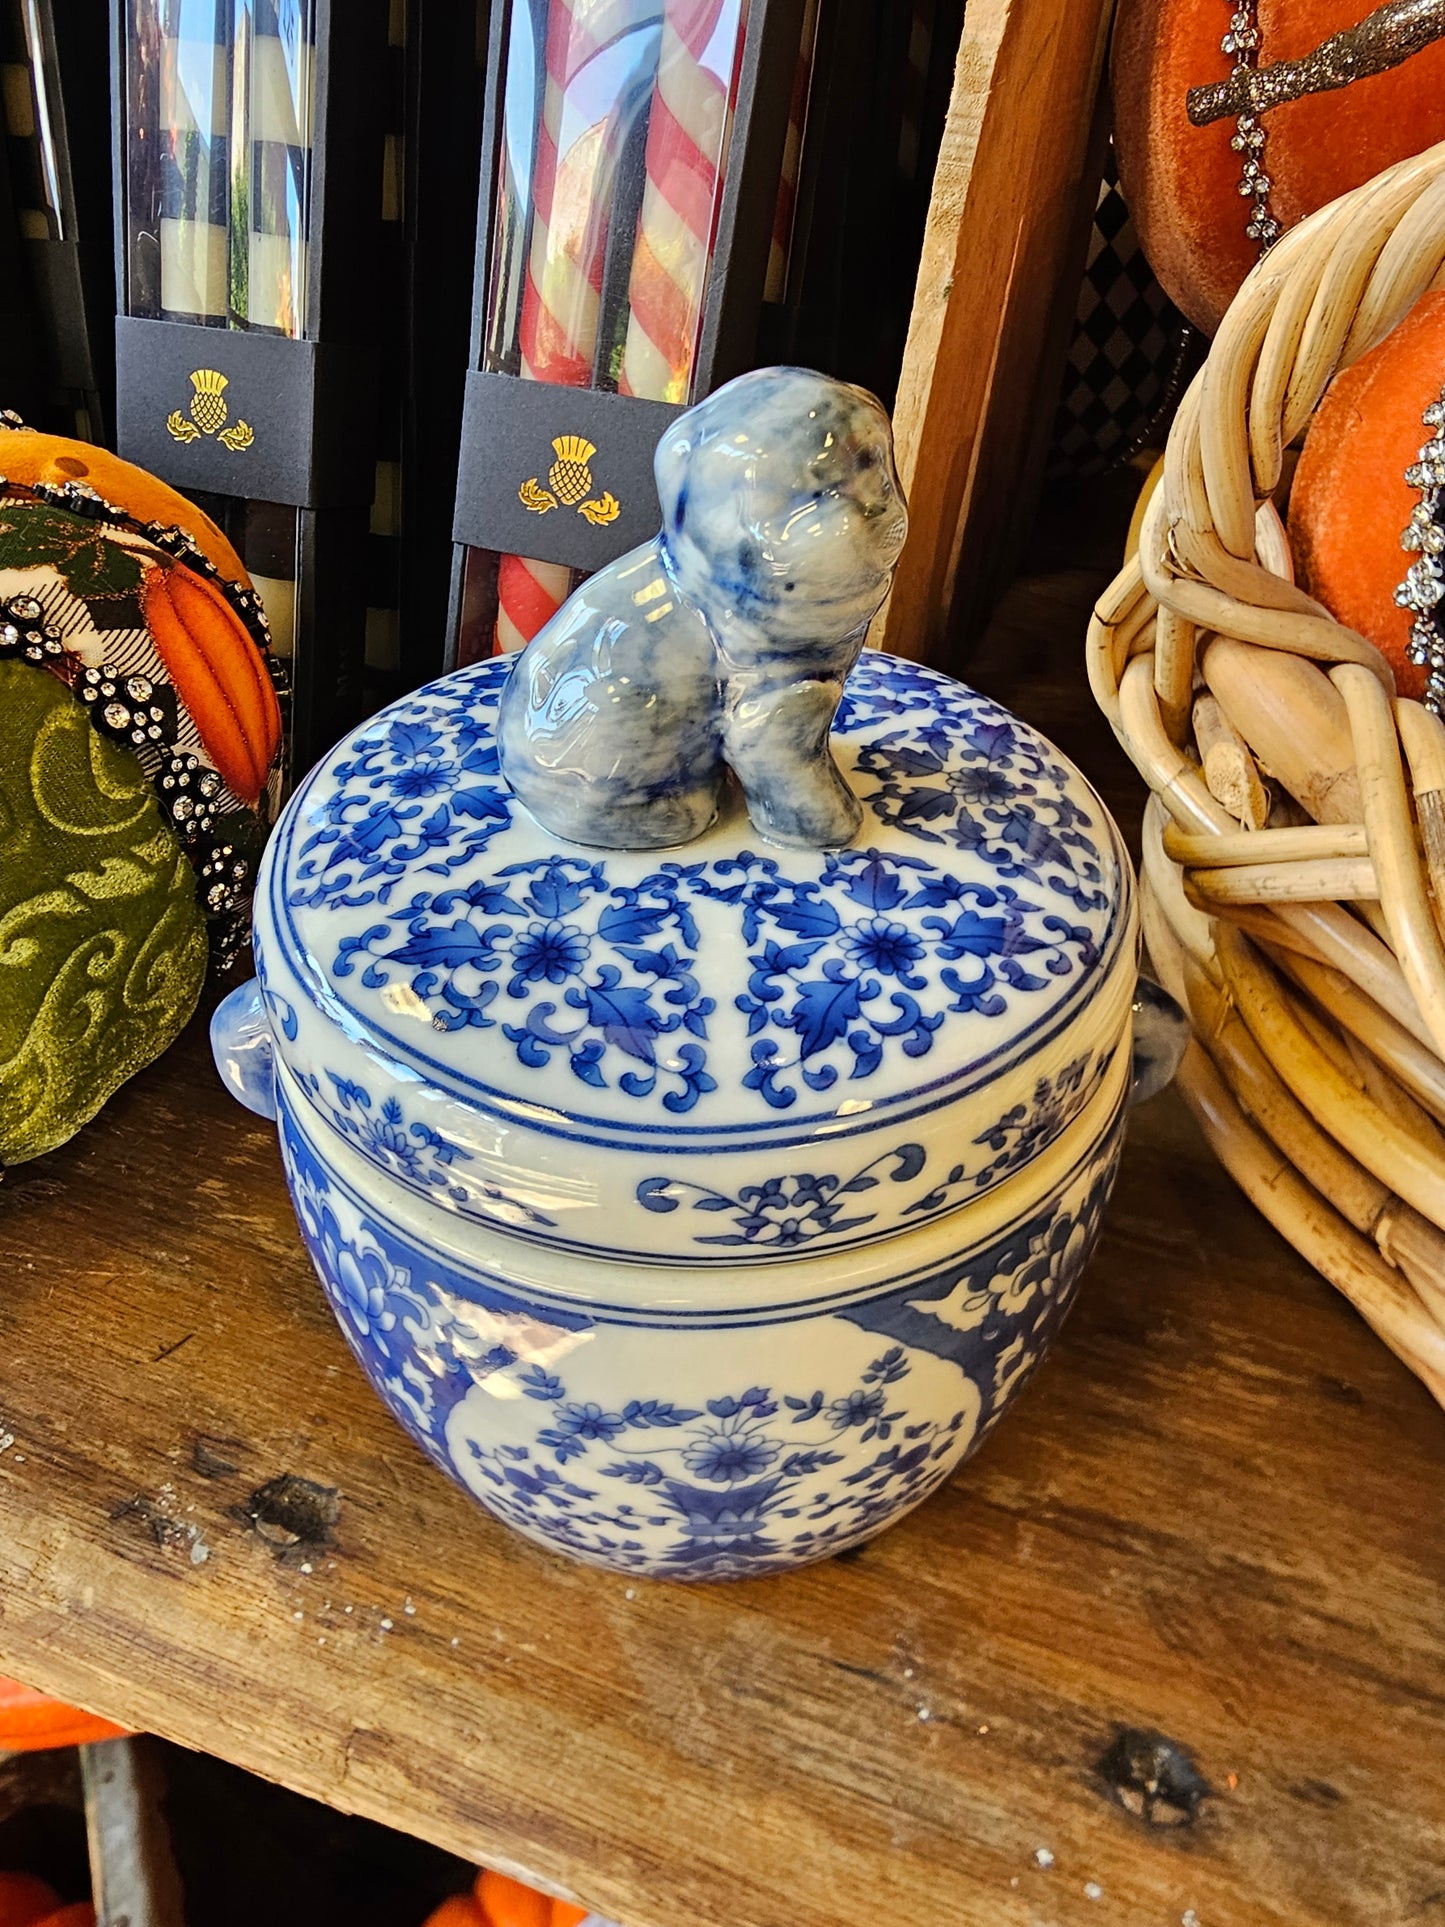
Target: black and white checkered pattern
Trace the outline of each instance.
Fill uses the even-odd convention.
[[[1096,207],[1085,273],[1054,428],[1048,471],[1050,479],[1095,477],[1121,464],[1162,435],[1203,344],[1164,293],[1146,261],[1118,185],[1111,152]]]

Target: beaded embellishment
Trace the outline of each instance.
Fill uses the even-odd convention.
[[[40,603],[31,597],[22,595],[14,598],[0,610],[0,658],[17,656],[38,666],[53,667],[72,662],[57,626],[44,620]]]
[[[1417,555],[1395,592],[1395,602],[1413,615],[1406,655],[1409,661],[1428,670],[1424,705],[1438,715],[1445,711],[1445,634],[1438,611],[1445,594],[1445,521],[1441,521],[1445,483],[1445,392],[1423,411],[1422,421],[1433,433],[1420,449],[1417,461],[1405,471],[1405,482],[1423,492],[1400,539],[1402,548]]]
[[[179,723],[176,692],[167,685],[108,663],[88,666],[66,648],[60,628],[46,619],[40,601],[21,593],[0,603],[0,660],[18,658],[49,670],[79,698],[99,733],[139,755],[165,819],[176,834],[197,878],[197,893],[208,924],[213,959],[224,969],[242,949],[247,935],[252,862],[225,834],[240,817],[217,809],[224,785],[221,775],[177,744]],[[213,582],[255,642],[284,709],[288,691],[285,668],[272,653],[264,609],[256,592],[228,579],[183,528],[137,519],[82,482],[15,484],[0,475],[0,497],[37,502],[141,535],[154,547]],[[7,411],[0,413],[0,427],[22,425]]]
[[[1265,168],[1266,131],[1252,100],[1238,115],[1230,146],[1242,156],[1239,196],[1252,202],[1246,225],[1246,235],[1259,244],[1263,254],[1278,240],[1282,227],[1270,209],[1269,196],[1273,184]],[[1234,61],[1230,80],[1250,88],[1250,79],[1258,64],[1260,44],[1256,0],[1235,0],[1229,26],[1220,47]]]

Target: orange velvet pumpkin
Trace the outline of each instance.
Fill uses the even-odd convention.
[[[1211,334],[1260,251],[1244,232],[1250,203],[1240,195],[1241,155],[1232,149],[1233,117],[1195,128],[1184,105],[1190,88],[1228,79],[1233,63],[1220,44],[1231,17],[1225,0],[1120,0],[1111,58],[1115,130],[1121,184],[1147,257],[1162,286],[1187,317]],[[1433,43],[1389,71],[1271,108],[1262,116],[1271,211],[1285,228],[1398,160],[1445,138],[1445,39]],[[1378,0],[1258,0],[1259,66],[1305,56],[1331,35],[1360,22]]]
[[[1427,672],[1406,660],[1412,616],[1394,602],[1394,593],[1414,558],[1399,542],[1421,494],[1404,479],[1432,431],[1422,424],[1422,410],[1438,399],[1445,380],[1445,292],[1424,295],[1403,322],[1362,359],[1332,382],[1308,430],[1291,492],[1289,526],[1300,579],[1338,620],[1378,644],[1392,664],[1401,694],[1421,696]]]
[[[238,799],[254,807],[267,781],[279,746],[282,722],[274,686],[253,640],[213,581],[183,566],[148,569],[143,592],[144,614],[158,653],[195,722],[207,751]]]
[[[447,1898],[428,1918],[423,1927],[578,1927],[589,1916],[586,1908],[545,1895],[512,1878],[484,1868],[478,1875],[471,1893]]]
[[[42,1694],[11,1679],[0,1677],[0,1751],[35,1751],[90,1743],[123,1735],[125,1730],[97,1717]]]
[[[554,1900],[516,1880],[491,1870],[482,1870],[473,1889],[487,1927],[552,1927]]]
[[[476,1927],[577,1927],[589,1915],[586,1908],[544,1895],[521,1882],[491,1870],[483,1869],[477,1876],[472,1895],[467,1897],[475,1912]],[[434,1915],[427,1927],[466,1927],[466,1922],[440,1923]]]
[[[244,584],[249,581],[243,562],[218,526],[189,499],[147,471],[98,446],[23,427],[0,431],[0,471],[10,482],[22,484],[80,482],[138,519],[182,527],[226,578]]]

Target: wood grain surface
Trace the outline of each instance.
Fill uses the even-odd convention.
[[[300,1250],[268,1128],[230,1104],[211,1075],[200,1024],[66,1150],[9,1173],[0,1195],[0,1670],[581,1899],[630,1927],[1374,1927],[1445,1920],[1445,1547],[1440,1528],[1445,1423],[1418,1384],[1236,1194],[1171,1096],[1137,1115],[1104,1241],[1058,1349],[1019,1408],[950,1487],[870,1548],[800,1575],[705,1589],[611,1578],[532,1550],[449,1485],[384,1415],[345,1348]],[[1073,567],[1012,591],[973,677],[1048,729],[1134,815],[1140,788],[1088,706],[1079,659],[1083,612],[1102,575]]]
[[[991,605],[1015,565],[1031,515],[1056,402],[1102,165],[1103,125],[1095,110],[1114,0],[969,0],[930,205],[894,414],[898,468],[910,505],[910,533],[889,599],[873,624],[872,639],[895,653],[956,667],[951,642],[978,634],[980,610]]]

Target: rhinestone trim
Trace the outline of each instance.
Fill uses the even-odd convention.
[[[1445,714],[1445,633],[1439,606],[1445,595],[1445,499],[1445,396],[1445,391],[1422,412],[1422,423],[1433,432],[1420,449],[1417,461],[1405,470],[1405,481],[1422,494],[1400,539],[1402,549],[1417,556],[1394,593],[1394,601],[1413,615],[1406,655],[1409,661],[1428,670],[1424,704],[1435,715]]]
[[[1185,100],[1190,121],[1197,127],[1251,109],[1267,108],[1349,86],[1359,80],[1390,71],[1445,35],[1445,0],[1388,0],[1360,21],[1333,34],[1301,58],[1278,61],[1261,70],[1236,70],[1227,81],[1191,88]]]
[[[1234,62],[1229,83],[1236,84],[1251,106],[1238,114],[1230,145],[1242,158],[1238,195],[1252,203],[1244,229],[1249,238],[1258,243],[1262,255],[1277,241],[1282,230],[1268,203],[1273,183],[1265,167],[1266,131],[1260,116],[1254,109],[1255,88],[1251,80],[1258,66],[1261,38],[1257,18],[1257,0],[1233,0],[1229,27],[1221,41],[1221,49]]]

